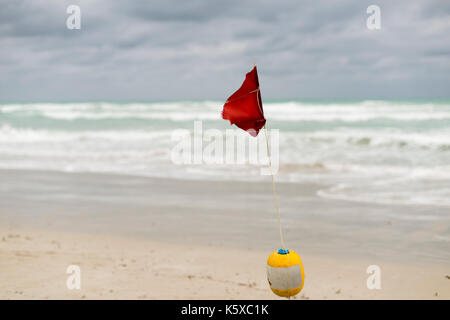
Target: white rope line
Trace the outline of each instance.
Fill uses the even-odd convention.
[[[286,248],[284,241],[281,224],[279,210],[279,205],[277,196],[275,183],[274,176],[272,169],[271,155],[269,147],[267,132],[266,125],[264,125],[264,130],[266,142],[268,158],[269,158],[269,163],[272,180],[273,191],[273,195],[274,199],[276,212],[277,216],[279,230],[281,245],[282,249],[285,250]]]

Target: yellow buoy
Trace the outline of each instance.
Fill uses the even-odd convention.
[[[304,271],[301,259],[299,255],[293,251],[290,251],[286,249],[279,249],[278,251],[274,251],[269,257],[267,263],[267,278],[272,291],[277,295],[283,297],[289,297],[294,296],[302,290],[304,283]]]

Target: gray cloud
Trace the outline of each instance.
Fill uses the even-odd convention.
[[[381,8],[382,30],[372,32],[366,28],[366,9],[373,1],[273,1],[213,1],[209,0],[177,1],[166,0],[138,1],[76,0],[56,1],[44,0],[3,0],[0,17],[0,101],[96,100],[223,99],[242,82],[243,75],[254,62],[258,63],[264,99],[314,98],[447,98],[450,76],[450,7],[447,1],[376,1]],[[65,25],[67,7],[70,3],[80,5],[82,13],[82,30],[68,30]]]

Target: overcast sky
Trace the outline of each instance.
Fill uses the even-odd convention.
[[[450,97],[450,1],[364,1],[313,1],[177,0],[110,1],[106,0],[0,0],[0,101],[67,101],[118,100],[131,101],[177,99],[226,99],[240,84],[254,62],[258,65],[263,99],[333,99],[446,98]],[[81,7],[81,30],[68,30],[66,26],[67,8],[71,3]],[[381,7],[381,30],[367,30],[367,8],[371,3]]]

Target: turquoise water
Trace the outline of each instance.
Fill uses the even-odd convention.
[[[328,186],[319,191],[320,196],[356,201],[407,204],[450,206],[450,101],[274,101],[263,103],[269,129],[279,129],[279,172],[276,179],[293,183],[316,182]],[[194,121],[201,120],[204,130],[214,128],[224,131],[231,126],[220,117],[223,101],[171,101],[139,103],[112,103],[111,102],[0,104],[0,168],[28,170],[33,169],[73,172],[99,172],[193,179],[232,179],[256,181],[267,178],[259,174],[258,168],[247,163],[240,165],[174,165],[170,158],[174,143],[171,137],[174,130],[182,128],[193,131]]]

